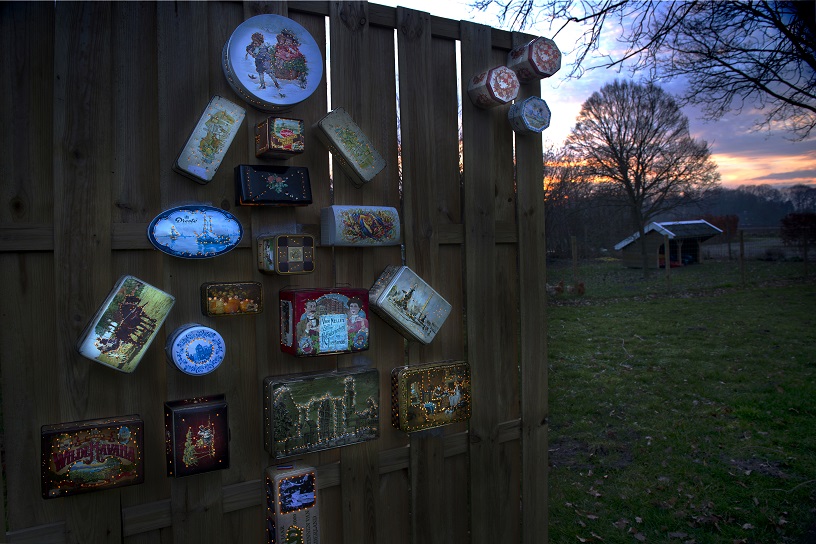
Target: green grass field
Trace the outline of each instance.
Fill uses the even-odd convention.
[[[717,543],[801,543],[816,520],[816,283],[801,279],[801,262],[798,273],[778,274],[780,263],[758,263],[747,289],[739,289],[722,280],[705,279],[701,274],[718,268],[707,264],[686,268],[692,273],[677,277],[669,296],[657,277],[644,282],[638,271],[601,264],[585,268],[586,296],[554,295],[548,308],[550,439],[550,543],[600,542]]]

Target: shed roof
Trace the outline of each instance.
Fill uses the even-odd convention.
[[[651,232],[656,232],[662,236],[667,236],[671,239],[686,239],[690,238],[706,240],[723,232],[721,230],[703,219],[698,220],[679,221],[669,222],[653,222],[647,225],[644,231],[647,235]],[[637,240],[641,234],[637,232],[615,245],[614,250],[620,250]]]

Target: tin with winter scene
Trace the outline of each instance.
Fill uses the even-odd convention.
[[[320,524],[318,502],[316,468],[298,463],[291,465],[272,466],[265,469],[266,521],[267,544],[283,544],[292,542],[306,544],[320,544],[319,529]]]

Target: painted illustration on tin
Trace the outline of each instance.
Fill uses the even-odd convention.
[[[404,428],[409,429],[435,427],[470,417],[470,384],[469,367],[463,364],[428,368],[415,371],[409,368],[404,379],[405,392],[407,404],[405,414]]]
[[[343,446],[376,438],[379,433],[379,379],[376,370],[348,375],[330,375],[303,380],[274,384],[270,393],[272,410],[271,430],[273,447],[279,457]]]
[[[407,326],[422,331],[422,335],[433,337],[446,318],[450,310],[450,305],[435,293],[432,288],[419,278],[410,269],[406,269],[391,287],[382,305],[389,315],[401,321]]]
[[[225,358],[226,348],[223,338],[218,332],[211,328],[195,324],[194,325],[177,329],[169,338],[166,348],[169,357],[179,370],[189,375],[206,375],[219,367]]]
[[[221,209],[209,206],[197,205],[177,207],[163,212],[153,219],[148,228],[148,238],[155,247],[168,255],[185,258],[205,258],[218,256],[235,248],[240,242],[243,235],[243,229],[239,221],[231,214]]]
[[[231,315],[251,315],[260,313],[263,309],[262,286],[260,282],[223,282],[221,283],[210,283],[202,285],[202,296],[205,304],[203,314],[211,317]]]
[[[125,372],[132,372],[140,362],[146,348],[150,343],[172,307],[175,300],[172,296],[132,276],[127,276],[102,310],[98,319],[77,347],[82,355]]]
[[[298,355],[315,355],[329,352],[366,350],[369,346],[369,322],[364,310],[362,300],[356,297],[349,297],[340,293],[328,293],[317,298],[306,300],[298,309],[301,313],[294,328],[296,336]]]
[[[343,239],[350,243],[371,242],[371,241],[380,243],[398,239],[398,232],[396,228],[399,220],[390,209],[352,208],[339,211],[340,229]]]
[[[302,474],[280,479],[278,487],[278,496],[280,513],[285,514],[310,508],[315,505],[316,497],[315,474],[312,472]]]
[[[223,403],[210,406],[203,406],[198,410],[176,410],[172,415],[173,429],[173,457],[175,468],[175,476],[183,476],[227,468],[229,464],[227,409]]]
[[[305,138],[304,137],[304,124],[302,120],[281,118],[274,118],[269,129],[270,148],[277,150],[298,153],[304,151]]]
[[[43,469],[43,498],[52,498],[101,489],[139,483],[143,480],[143,474],[140,445],[143,441],[141,423],[131,420],[118,425],[102,425],[90,428],[68,429],[51,434],[44,430],[42,439]]]
[[[287,205],[300,206],[311,204],[312,200],[311,186],[308,169],[303,167],[287,167],[267,165],[240,165],[235,169],[239,187],[238,203],[244,205],[276,205],[283,206]]]
[[[222,161],[233,139],[245,117],[245,110],[239,106],[219,96],[215,96],[208,105],[179,156],[177,162],[177,167],[182,171],[195,177],[197,181],[205,183],[211,181]]]
[[[280,106],[296,104],[311,95],[320,83],[323,69],[322,54],[316,42],[306,29],[294,21],[285,17],[268,14],[253,17],[241,24],[232,35],[228,44],[227,60],[230,64],[233,75],[244,88],[261,100]]]

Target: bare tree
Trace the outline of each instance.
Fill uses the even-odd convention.
[[[759,127],[771,128],[780,123],[798,140],[807,138],[816,126],[816,14],[813,2],[781,2],[736,0],[672,1],[612,0],[474,0],[473,6],[483,10],[493,3],[500,7],[500,19],[514,28],[523,28],[542,18],[562,22],[555,35],[569,24],[584,24],[584,31],[570,75],[579,77],[585,69],[622,67],[625,63],[633,73],[643,73],[656,82],[681,79],[688,84],[680,96],[680,103],[701,105],[705,119],[715,120],[730,112],[739,112],[748,107],[763,111]],[[624,47],[613,57],[599,55],[597,64],[588,67],[587,62],[598,51],[602,34],[617,26],[622,30],[618,40]]]
[[[654,84],[640,84],[616,80],[596,92],[583,104],[575,126],[567,140],[567,148],[577,157],[585,161],[585,172],[596,182],[608,188],[607,198],[628,209],[632,226],[644,240],[646,225],[659,214],[700,199],[708,191],[718,185],[720,176],[710,157],[708,143],[690,137],[688,119],[681,111],[674,99]],[[646,248],[641,243],[644,274],[648,274]]]

